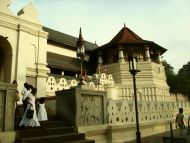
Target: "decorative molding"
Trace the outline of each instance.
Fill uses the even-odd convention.
[[[36,75],[36,68],[35,67],[31,68],[33,67],[26,67],[26,76],[36,77],[37,73]]]
[[[42,27],[43,27],[42,25],[38,24],[22,19],[18,18],[18,17],[5,14],[4,14],[0,12],[0,25],[6,28],[17,30],[20,30],[31,34],[37,36],[43,37],[43,38],[47,39],[48,35],[48,33],[44,31],[43,31]],[[18,25],[20,25],[20,28],[18,29]]]

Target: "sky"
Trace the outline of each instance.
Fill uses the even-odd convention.
[[[174,69],[175,73],[184,65],[190,60],[190,55],[188,51],[190,51],[190,0],[12,0],[12,3],[10,7],[15,14],[23,7],[31,2],[35,5],[39,15],[39,18],[43,25],[50,28],[73,36],[78,37],[80,27],[82,28],[83,38],[87,41],[94,43],[95,41],[100,46],[107,43],[123,28],[124,24],[138,35],[143,39],[153,41],[168,50],[163,56],[161,60],[166,60]]]

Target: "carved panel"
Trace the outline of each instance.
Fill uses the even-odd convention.
[[[190,113],[189,111],[190,105],[185,102],[178,103],[178,104],[174,102],[152,102],[146,101],[144,102],[138,102],[139,120],[140,123],[154,122],[158,121],[175,120],[176,115],[179,107],[183,107],[184,111],[184,115],[186,119],[188,117]],[[109,123],[121,123],[134,124],[135,122],[135,112],[134,101],[120,100],[119,102],[123,103],[122,104],[121,108],[116,105],[118,105],[118,101],[110,100],[108,104],[108,115]]]
[[[98,124],[103,123],[103,100],[102,98],[104,97],[100,96],[86,95],[81,95],[81,103],[80,108],[81,114],[79,115],[79,119],[81,123],[90,124]]]

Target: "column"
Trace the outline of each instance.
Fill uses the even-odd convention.
[[[98,70],[98,74],[100,74],[102,64],[103,64],[102,52],[100,50],[98,53],[98,68],[97,66]]]
[[[156,53],[156,62],[160,64],[161,63],[160,58],[160,52],[158,50]]]
[[[42,97],[46,96],[46,80],[48,76],[49,68],[48,70],[46,60],[47,56],[46,55],[47,51],[46,46],[47,48],[47,38],[45,34],[43,37],[43,31],[38,31],[38,39],[37,44],[38,42],[37,49],[37,53],[36,70],[36,81],[37,93],[37,97]]]
[[[121,63],[124,63],[124,59],[123,48],[120,44],[118,47],[119,52],[118,56],[119,54],[118,58],[120,58],[117,60]]]
[[[98,53],[98,65],[102,65],[103,64],[102,53],[100,50]]]
[[[147,45],[145,48],[145,61],[151,61],[150,56],[149,47]]]

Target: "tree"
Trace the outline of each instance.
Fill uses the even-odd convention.
[[[163,59],[162,63],[165,68],[166,78],[166,80],[170,88],[170,92],[173,93],[178,93],[179,91],[178,82],[178,78],[174,71],[174,68],[164,60]]]
[[[178,75],[179,87],[180,93],[187,95],[188,95],[189,99],[190,97],[190,63],[189,61],[186,65],[182,65],[184,66],[179,70]]]

